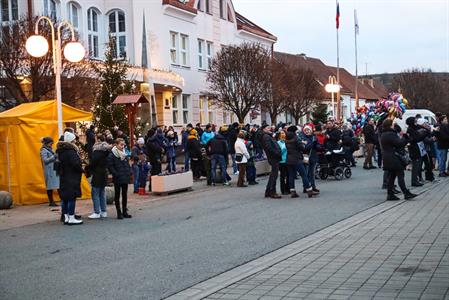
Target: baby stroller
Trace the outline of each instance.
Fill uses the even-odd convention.
[[[340,150],[326,151],[328,152],[319,154],[319,162],[318,167],[319,165],[318,175],[320,179],[325,180],[330,176],[334,176],[336,180],[341,180],[344,178],[348,178],[348,179],[352,176],[352,172],[350,168],[345,159],[345,153],[342,147]]]

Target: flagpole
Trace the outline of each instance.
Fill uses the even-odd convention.
[[[337,42],[337,84],[340,85],[340,77],[339,58],[339,22],[336,30]],[[342,117],[341,114],[341,108],[340,89],[337,93],[337,121],[340,122]],[[338,0],[336,0],[336,3],[338,11],[338,19],[339,17],[339,5]]]
[[[358,54],[357,37],[359,28],[358,27],[358,23],[357,12],[355,8],[354,11],[354,26],[355,46],[355,71],[356,75],[355,86],[355,108],[357,109],[359,106],[358,84]]]

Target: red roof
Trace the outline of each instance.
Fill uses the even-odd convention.
[[[183,9],[185,10],[196,14],[197,13],[197,9],[194,6],[194,1],[189,1],[185,3],[183,3],[178,0],[162,0],[162,4],[165,5],[171,5],[178,8]]]
[[[312,70],[315,74],[317,80],[323,85],[327,84],[330,76],[335,76],[336,78],[337,72],[336,67],[328,66],[323,63],[320,59],[308,57],[304,55],[298,55],[279,52],[275,52],[274,55],[276,59],[290,65]],[[386,87],[381,83],[377,81],[370,82],[367,80],[363,81],[359,79],[358,90],[359,98],[370,100],[376,100],[387,95],[388,93]],[[351,97],[355,97],[355,77],[349,73],[346,69],[340,67],[340,77],[341,93],[350,95]],[[373,83],[373,87],[369,84]]]
[[[128,94],[125,94],[117,96],[113,102],[113,104],[127,104],[144,103],[148,103],[148,102],[145,96],[141,94],[134,94],[132,95]]]

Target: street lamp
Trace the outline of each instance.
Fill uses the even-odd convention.
[[[34,57],[41,57],[47,54],[49,46],[47,39],[38,33],[39,24],[41,20],[47,21],[51,28],[51,38],[53,53],[53,64],[55,76],[56,77],[55,84],[57,105],[58,127],[58,133],[60,137],[63,133],[61,85],[61,74],[62,64],[61,51],[62,53],[61,44],[61,29],[64,24],[71,30],[71,42],[67,43],[64,48],[64,57],[69,61],[74,63],[79,62],[84,58],[86,51],[82,44],[76,41],[75,40],[75,35],[73,26],[68,21],[62,21],[57,27],[57,36],[55,36],[55,25],[49,17],[42,16],[36,21],[35,28],[35,34],[28,38],[25,46],[28,53]]]
[[[325,85],[325,88],[326,92],[331,93],[332,105],[332,115],[335,120],[335,114],[334,97],[334,93],[338,93],[339,92],[341,87],[340,86],[337,82],[335,76],[329,76],[329,83]]]

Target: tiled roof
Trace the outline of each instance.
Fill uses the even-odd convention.
[[[237,21],[237,29],[239,30],[243,30],[269,39],[275,41],[277,40],[277,37],[268,32],[248,19],[236,12],[235,13]]]
[[[308,57],[304,55],[298,55],[279,52],[275,52],[274,55],[276,59],[290,65],[312,70],[315,74],[317,80],[323,85],[328,83],[329,76],[337,76],[337,71],[336,67],[326,66],[320,59]],[[361,81],[360,79],[358,87],[359,98],[370,100],[376,100],[387,95],[387,89],[383,84],[377,81],[373,81],[373,88],[367,80]],[[340,78],[341,92],[355,98],[355,77],[349,73],[346,69],[340,67]]]
[[[189,1],[185,3],[182,3],[178,0],[162,0],[162,4],[165,5],[171,5],[178,8],[183,9],[185,10],[196,14],[197,13],[197,9],[194,6],[194,1]]]

